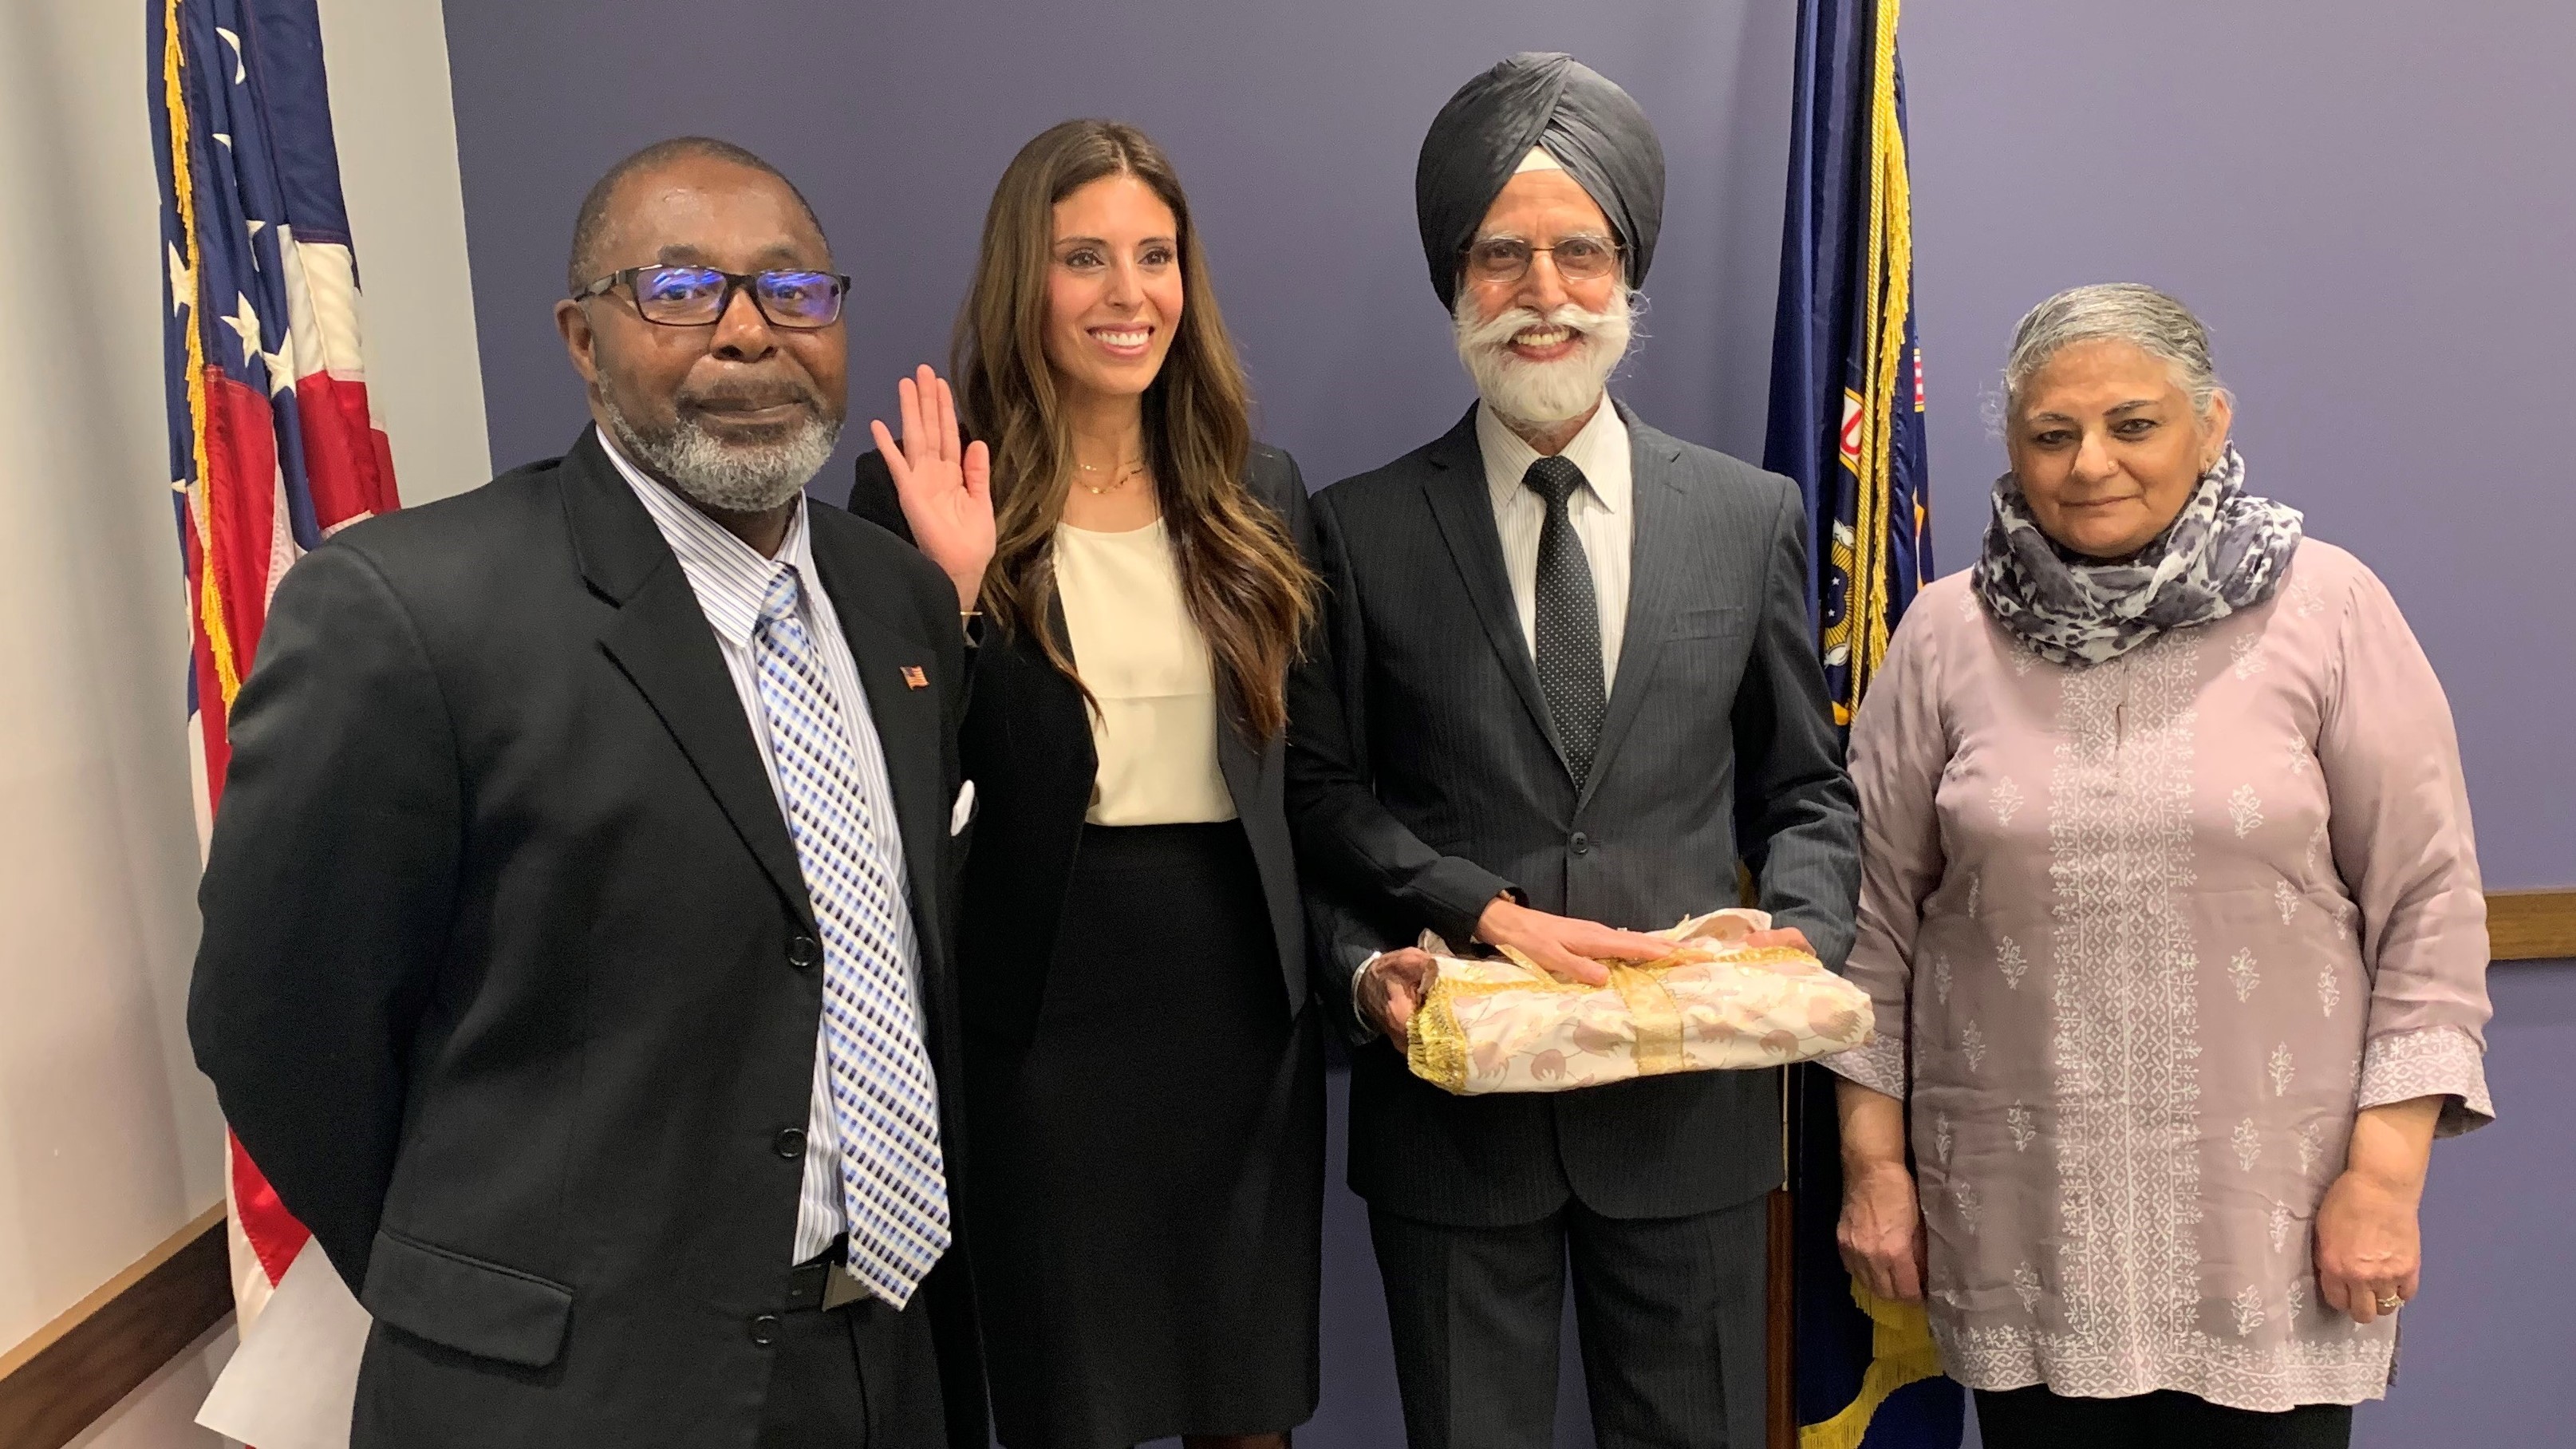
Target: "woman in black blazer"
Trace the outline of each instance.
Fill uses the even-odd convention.
[[[960,754],[974,792],[960,931],[969,1135],[960,1198],[982,1308],[999,1438],[1010,1449],[1112,1449],[1179,1434],[1191,1446],[1281,1447],[1316,1406],[1323,1103],[1321,1036],[1309,991],[1301,907],[1283,804],[1284,678],[1314,613],[1305,488],[1287,454],[1251,443],[1243,377],[1217,312],[1181,191],[1159,149],[1132,127],[1077,120],[1038,136],[1012,161],[993,198],[955,360],[965,433],[989,447],[997,549],[979,588],[984,623]],[[879,450],[860,459],[850,509],[910,538],[924,492],[882,429]]]

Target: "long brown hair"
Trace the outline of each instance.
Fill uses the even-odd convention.
[[[1186,603],[1251,734],[1267,740],[1285,726],[1285,676],[1315,611],[1316,582],[1278,520],[1245,486],[1251,444],[1248,387],[1219,310],[1183,190],[1161,148],[1132,126],[1104,120],[1071,120],[1049,129],[1023,146],[998,183],[987,214],[975,279],[959,318],[952,357],[964,430],[990,447],[998,540],[980,600],[989,618],[1006,633],[1033,636],[1050,662],[1080,687],[1080,676],[1048,623],[1054,592],[1051,545],[1063,513],[1074,465],[1070,424],[1044,350],[1053,250],[1053,205],[1102,176],[1131,175],[1150,187],[1175,215],[1185,301],[1165,362],[1143,398],[1145,446]]]

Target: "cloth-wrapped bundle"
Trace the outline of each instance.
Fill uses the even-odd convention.
[[[1654,934],[1675,943],[1670,954],[1650,962],[1609,964],[1610,984],[1595,987],[1562,981],[1512,952],[1504,959],[1461,959],[1433,936],[1422,942],[1435,958],[1436,976],[1409,1027],[1408,1063],[1414,1074],[1452,1093],[1558,1092],[1672,1072],[1773,1067],[1839,1052],[1865,1043],[1872,1036],[1872,1001],[1862,989],[1828,971],[1814,955],[1791,947],[1744,945],[1747,936],[1770,927],[1767,912],[1727,908]]]

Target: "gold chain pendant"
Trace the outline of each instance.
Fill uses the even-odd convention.
[[[1140,473],[1142,469],[1142,459],[1119,465],[1119,471],[1109,484],[1097,486],[1085,482],[1081,485],[1094,496],[1103,496],[1123,486],[1128,479]],[[1082,472],[1097,473],[1104,470],[1098,467],[1077,462],[1077,466]]]

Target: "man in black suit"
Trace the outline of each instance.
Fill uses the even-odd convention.
[[[621,162],[583,203],[559,323],[594,419],[565,457],[513,471],[473,493],[354,526],[294,566],[230,719],[234,752],[201,895],[205,928],[189,1005],[193,1045],[240,1140],[375,1318],[357,1390],[354,1446],[983,1446],[975,1331],[944,1192],[957,1163],[952,814],[967,666],[955,585],[911,547],[800,492],[831,451],[845,411],[842,279],[805,200],[768,164],[726,143],[684,137]],[[935,446],[937,390],[907,401],[907,451],[962,490],[982,457]]]
[[[1294,700],[1288,788],[1320,946],[1354,1030],[1349,1179],[1367,1201],[1392,1321],[1409,1441],[1419,1449],[1533,1449],[1551,1443],[1563,1288],[1570,1259],[1592,1415],[1602,1445],[1758,1447],[1763,1441],[1763,1196],[1782,1179],[1778,1073],[1690,1073],[1561,1094],[1454,1098],[1409,1074],[1399,1047],[1431,963],[1410,944],[1426,926],[1451,942],[1514,946],[1569,979],[1606,980],[1596,958],[1660,954],[1635,934],[1736,900],[1741,858],[1781,930],[1836,963],[1853,939],[1857,822],[1808,628],[1801,499],[1790,481],[1655,431],[1603,392],[1629,338],[1630,293],[1650,263],[1661,206],[1662,160],[1650,127],[1626,92],[1562,55],[1521,55],[1468,84],[1435,120],[1416,179],[1425,253],[1482,401],[1442,439],[1315,499],[1328,622]]]

